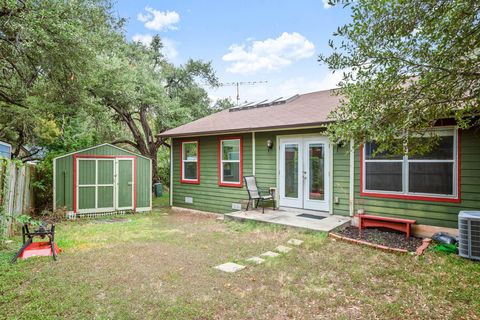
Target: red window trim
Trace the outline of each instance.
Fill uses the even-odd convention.
[[[391,199],[414,200],[436,202],[461,203],[461,153],[460,155],[461,146],[460,131],[457,131],[457,155],[456,153],[457,161],[457,195],[455,198],[449,197],[439,197],[431,196],[411,195],[400,194],[384,193],[379,193],[364,191],[363,171],[364,169],[364,148],[363,143],[360,147],[360,196],[365,197],[387,198]]]
[[[77,158],[97,159],[108,158],[106,159],[126,158],[133,159],[133,165],[134,177],[133,186],[134,190],[133,205],[133,211],[136,211],[137,205],[137,181],[136,162],[137,158],[136,156],[106,155],[101,155],[79,154],[73,154],[73,211],[76,216],[77,210],[77,196],[76,192],[77,186]]]
[[[186,140],[180,140],[180,182],[184,184],[200,184],[200,146],[199,139],[188,139]],[[197,144],[197,177],[194,181],[194,179],[184,179],[183,176],[183,144],[186,143],[191,143],[194,142]]]
[[[235,187],[239,188],[243,187],[243,136],[228,136],[226,137],[219,137],[218,140],[218,157],[217,161],[218,171],[218,184],[219,186],[230,187]],[[221,161],[221,155],[222,151],[221,144],[222,141],[226,141],[229,140],[238,140],[240,141],[240,145],[239,166],[239,181],[238,183],[234,183],[222,182]]]

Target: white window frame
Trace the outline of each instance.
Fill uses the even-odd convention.
[[[437,129],[431,129],[435,134],[449,136],[453,136],[453,159],[443,159],[439,160],[431,159],[414,159],[410,160],[406,155],[401,159],[390,160],[384,159],[373,159],[367,160],[366,155],[366,148],[363,148],[363,161],[362,166],[363,178],[362,192],[368,196],[368,193],[377,194],[394,195],[428,197],[436,198],[457,199],[458,197],[458,164],[459,160],[458,147],[458,130],[455,128],[442,127]],[[449,195],[442,194],[428,193],[412,192],[408,191],[409,185],[409,163],[416,163],[414,162],[433,163],[453,163],[453,171],[452,188],[453,194]],[[366,163],[371,162],[377,163],[384,162],[390,163],[393,162],[402,162],[402,191],[391,191],[367,189],[366,186],[367,182],[366,177]]]
[[[190,141],[184,141],[181,143],[182,153],[181,151],[182,156],[182,160],[181,158],[182,164],[181,181],[184,182],[199,182],[199,179],[200,175],[198,163],[199,159],[199,144],[197,140],[194,140]],[[196,179],[193,179],[185,178],[185,163],[195,163],[197,168],[197,175]],[[196,160],[185,160],[184,157],[186,154],[185,149],[185,145],[187,144],[196,144]]]
[[[238,185],[242,183],[242,170],[241,165],[242,149],[241,151],[242,146],[241,139],[239,138],[232,138],[230,139],[221,139],[220,142],[220,174],[221,184],[225,184]],[[237,160],[224,160],[223,157],[223,143],[226,141],[236,141],[238,142],[239,154],[239,159]],[[224,178],[224,164],[227,163],[237,163],[239,164],[238,168],[239,172],[239,181],[225,181]]]
[[[116,206],[116,201],[118,198],[118,191],[115,187],[116,181],[116,167],[114,158],[77,158],[77,177],[76,190],[77,208],[77,213],[84,213],[107,212],[114,211]],[[78,208],[79,198],[79,190],[83,187],[95,187],[95,208],[86,209],[82,209]],[[95,161],[95,184],[80,184],[80,161]],[[99,161],[112,161],[113,167],[113,179],[112,183],[108,184],[98,184],[98,165]],[[113,187],[113,207],[98,207],[98,187]]]

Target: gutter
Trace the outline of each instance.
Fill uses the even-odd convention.
[[[168,131],[157,135],[164,138],[178,138],[204,136],[216,135],[225,134],[240,133],[257,132],[264,132],[282,130],[290,130],[305,129],[322,127],[334,122],[332,121],[323,121],[325,122],[310,123],[300,124],[296,124],[280,126],[274,126],[259,128],[240,128],[225,130],[202,131],[185,133],[175,134],[168,134]]]

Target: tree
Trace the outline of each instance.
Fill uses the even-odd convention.
[[[99,65],[97,73],[92,79],[89,89],[92,95],[98,102],[113,112],[113,119],[128,128],[128,133],[114,140],[113,144],[126,144],[135,148],[138,152],[152,160],[152,177],[154,181],[159,181],[157,160],[158,149],[163,146],[168,146],[168,141],[158,136],[161,132],[203,116],[211,112],[209,105],[208,95],[198,81],[204,81],[207,85],[214,86],[218,84],[210,63],[199,61],[190,60],[185,64],[177,67],[167,62],[161,53],[162,44],[160,39],[157,35],[147,48],[139,43],[127,43],[121,40],[109,52],[105,52],[98,56]]]
[[[31,0],[4,0],[0,5],[0,111],[2,115],[0,122],[0,138],[11,142],[14,147],[14,156],[18,157],[22,149],[25,154],[23,160],[35,159],[40,146],[53,143],[46,140],[55,138],[59,136],[58,120],[67,117],[72,117],[90,103],[84,89],[88,74],[95,69],[94,62],[98,51],[108,47],[107,39],[111,39],[110,35],[121,26],[122,21],[112,18],[109,1],[99,0],[61,1],[49,0],[39,1]],[[34,146],[34,149],[26,148],[26,145]]]
[[[410,134],[428,135],[428,129],[433,127],[438,119],[455,118],[457,125],[462,128],[468,128],[478,124],[478,118],[471,118],[480,112],[480,2],[476,0],[389,1],[363,0],[333,0],[332,5],[343,5],[351,9],[352,22],[338,28],[334,34],[335,40],[328,41],[334,53],[319,56],[319,61],[328,65],[331,70],[345,72],[339,91],[344,97],[339,108],[330,115],[335,124],[329,127],[330,136],[336,141],[355,139],[357,144],[366,139],[376,140],[382,150],[393,150],[403,153],[404,141],[397,138]],[[421,151],[422,147],[428,149],[436,142],[433,136],[426,145],[409,146],[409,152]]]

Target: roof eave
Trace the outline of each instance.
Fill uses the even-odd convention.
[[[245,128],[238,128],[226,130],[194,131],[175,134],[176,133],[169,134],[167,131],[158,135],[161,137],[166,138],[176,138],[196,136],[215,135],[237,133],[253,132],[262,131],[270,131],[284,129],[292,129],[297,128],[301,129],[307,127],[320,127],[331,123],[334,121],[322,121],[320,122],[285,125],[271,126],[261,127],[251,128],[253,127]]]

